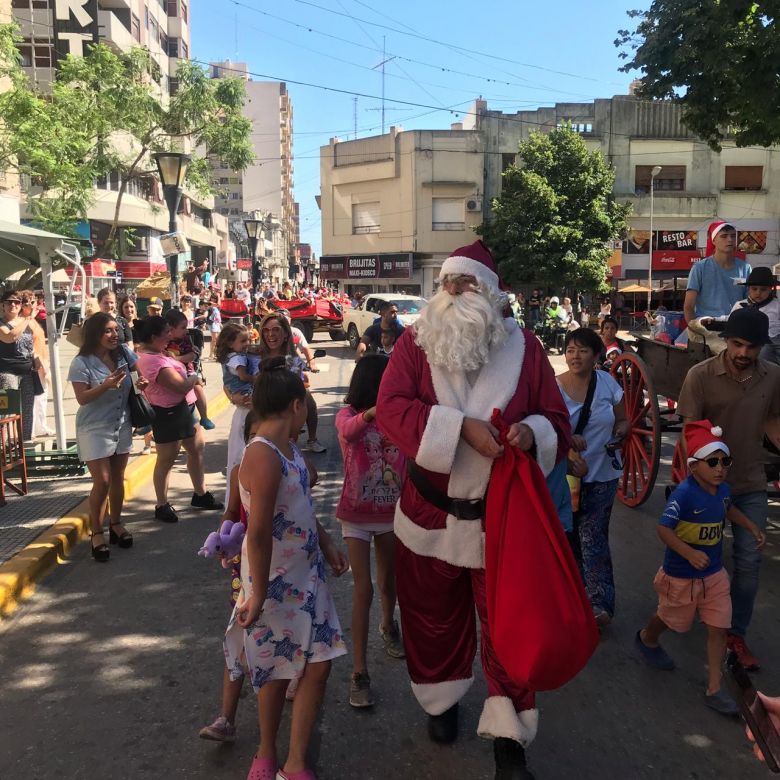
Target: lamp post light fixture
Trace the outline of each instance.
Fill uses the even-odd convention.
[[[191,159],[190,155],[179,152],[159,152],[154,155],[163,189],[164,198],[169,211],[169,232],[177,232],[177,213],[183,190],[183,185],[188,165]],[[178,253],[168,257],[168,265],[170,278],[171,307],[179,307],[178,262]]]
[[[662,166],[655,165],[652,169],[650,174],[651,178],[650,185],[650,221],[649,254],[648,277],[648,290],[647,309],[649,312],[651,307],[652,285],[652,271],[653,249],[653,233],[654,211],[654,200],[655,178],[659,175],[662,170]]]
[[[257,249],[259,240],[262,236],[263,221],[256,219],[245,219],[244,223],[247,234],[251,258],[251,274],[252,294],[256,296],[258,287],[260,280],[260,270],[257,259]]]

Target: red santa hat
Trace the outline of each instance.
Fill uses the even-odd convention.
[[[474,276],[480,284],[491,288],[496,292],[505,289],[503,282],[499,278],[496,264],[490,251],[480,239],[472,244],[456,249],[443,263],[439,276],[439,282],[447,275],[467,275]]]
[[[707,242],[705,254],[705,257],[709,257],[713,255],[714,251],[714,238],[724,229],[736,230],[732,224],[723,220],[716,220],[708,226],[707,235]]]
[[[688,453],[688,463],[698,459],[702,459],[717,451],[723,451],[726,455],[730,455],[730,451],[726,444],[721,440],[723,433],[721,428],[714,425],[707,419],[685,424],[683,429]]]

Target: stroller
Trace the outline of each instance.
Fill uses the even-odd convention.
[[[206,377],[203,370],[201,358],[205,342],[203,331],[198,328],[189,328],[187,332],[191,342],[198,355],[193,362],[194,368],[196,373],[200,379],[203,386],[206,386]]]

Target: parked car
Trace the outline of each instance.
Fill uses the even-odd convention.
[[[376,321],[379,316],[379,306],[384,301],[389,301],[398,307],[398,320],[405,326],[411,325],[418,317],[427,302],[424,298],[417,296],[388,293],[372,293],[364,296],[358,308],[345,310],[344,314],[343,327],[351,347],[355,350],[361,338],[366,329]]]

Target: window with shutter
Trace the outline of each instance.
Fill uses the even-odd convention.
[[[761,190],[763,181],[763,166],[725,166],[725,190],[752,191]]]
[[[463,198],[432,198],[432,230],[437,231],[461,231],[465,229],[465,210]]]
[[[656,192],[663,191],[684,191],[686,179],[686,166],[662,166],[662,170],[655,179],[654,188]],[[636,165],[635,170],[635,194],[648,194],[650,190],[652,165]]]
[[[369,203],[352,204],[352,218],[353,234],[357,234],[376,233],[380,232],[380,202],[369,202]]]

